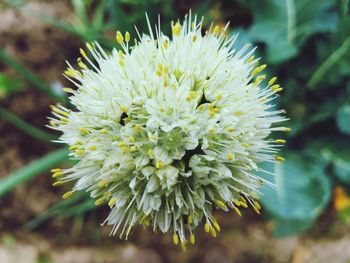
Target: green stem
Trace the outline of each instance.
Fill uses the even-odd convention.
[[[345,39],[345,40],[342,45],[329,56],[315,72],[310,79],[307,84],[308,89],[314,89],[317,84],[322,80],[324,76],[339,60],[342,56],[346,55],[346,54],[350,48],[350,36]]]
[[[37,176],[41,173],[45,172],[62,162],[68,158],[68,151],[65,147],[54,152],[50,153],[43,157],[34,161],[27,165],[12,173],[6,177],[0,180],[0,197],[4,195],[13,189],[17,186]]]
[[[26,122],[14,114],[4,108],[0,106],[0,117],[4,118],[7,121],[15,126],[19,129],[28,134],[38,139],[46,141],[50,141],[58,138],[54,135],[46,132],[42,130],[37,128]]]
[[[36,76],[25,67],[19,62],[9,55],[4,49],[0,48],[0,60],[17,71],[20,74],[36,88],[40,91],[53,98],[64,103],[66,103],[66,97],[55,92],[51,87]]]

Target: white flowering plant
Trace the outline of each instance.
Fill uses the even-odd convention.
[[[272,173],[262,169],[259,163],[284,161],[283,157],[277,155],[279,147],[286,142],[282,139],[272,139],[270,134],[275,131],[289,131],[279,123],[287,120],[283,115],[284,111],[275,109],[274,102],[282,88],[276,82],[276,77],[269,79],[262,73],[266,66],[254,57],[254,49],[248,44],[239,50],[235,50],[235,41],[238,35],[229,36],[227,31],[228,25],[221,27],[213,25],[204,32],[203,21],[189,15],[184,21],[171,24],[172,36],[168,37],[161,32],[160,22],[154,32],[148,20],[149,34],[140,34],[137,30],[138,38],[131,46],[130,34],[117,32],[116,39],[119,46],[107,54],[97,42],[87,43],[87,51],[80,49],[81,57],[77,62],[79,70],[68,64],[65,75],[77,89],[65,88],[66,92],[71,93],[70,100],[75,109],[69,109],[61,105],[52,106],[53,115],[50,119],[50,127],[63,133],[58,142],[69,145],[71,159],[79,161],[69,169],[52,169],[55,186],[74,181],[73,189],[62,196],[66,199],[79,190],[87,191],[96,200],[95,205],[109,204],[110,212],[105,222],[113,227],[111,233],[127,238],[133,227],[140,224],[151,227],[155,231],[172,232],[174,244],[180,243],[184,249],[187,243],[195,243],[194,229],[203,222],[205,231],[215,236],[220,227],[213,214],[216,208],[226,211],[231,209],[241,216],[241,209],[250,206],[260,214],[259,188],[263,183],[273,184],[259,176],[257,172]]]

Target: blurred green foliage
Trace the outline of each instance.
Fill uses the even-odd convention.
[[[324,211],[331,200],[333,186],[340,186],[350,190],[350,53],[350,7],[349,0],[238,0],[234,1],[214,0],[171,1],[151,0],[104,0],[100,1],[86,0],[72,0],[71,5],[75,15],[73,19],[61,20],[42,14],[34,14],[52,25],[76,36],[83,41],[99,40],[105,47],[114,47],[114,32],[117,30],[134,32],[133,28],[135,24],[141,33],[147,31],[145,20],[145,12],[147,12],[152,24],[155,24],[160,13],[164,31],[169,32],[169,22],[181,17],[191,8],[193,13],[206,16],[206,21],[215,20],[220,23],[230,20],[232,34],[240,33],[236,46],[249,41],[258,47],[257,52],[269,66],[270,76],[279,76],[279,83],[285,87],[281,95],[279,108],[285,108],[290,119],[288,124],[293,130],[286,137],[288,143],[283,151],[287,162],[270,167],[276,171],[276,177],[270,178],[276,185],[277,190],[270,187],[263,187],[261,200],[268,213],[268,217],[273,223],[273,233],[279,236],[300,233],[309,229]],[[31,228],[58,213],[69,204],[64,203],[62,207],[58,205],[47,211],[29,224]],[[85,211],[91,209],[91,203],[88,199],[85,207],[82,201],[82,209],[77,211]],[[39,83],[29,75],[28,79],[34,86]],[[13,5],[17,5],[26,1],[13,1]]]

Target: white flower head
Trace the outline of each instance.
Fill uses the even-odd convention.
[[[284,140],[273,140],[268,138],[272,131],[288,131],[276,124],[286,119],[280,116],[283,110],[275,110],[272,101],[277,97],[276,93],[282,90],[274,78],[267,82],[262,72],[267,65],[260,65],[253,55],[254,50],[248,45],[237,51],[233,47],[237,36],[228,37],[227,27],[213,26],[203,35],[202,22],[190,16],[181,23],[172,23],[172,37],[165,36],[158,25],[154,34],[150,28],[150,35],[140,35],[134,46],[130,46],[130,36],[128,32],[123,36],[118,30],[116,38],[121,49],[113,49],[111,53],[105,52],[98,43],[87,44],[88,53],[81,49],[82,59],[78,59],[79,70],[74,69],[70,64],[65,74],[78,89],[67,88],[66,91],[72,93],[71,104],[77,108],[73,111],[60,105],[52,107],[54,116],[50,123],[53,128],[63,132],[59,141],[70,145],[71,157],[79,161],[70,169],[53,169],[54,175],[58,180],[57,185],[71,181],[75,182],[74,188],[63,196],[68,198],[74,191],[83,190],[90,192],[97,205],[107,203],[111,210],[106,222],[113,226],[112,233],[119,231],[121,237],[127,237],[133,227],[142,224],[164,233],[172,231],[174,244],[181,243],[184,248],[188,242],[194,243],[193,230],[203,221],[206,231],[215,236],[220,229],[212,211],[217,208],[227,211],[232,208],[240,216],[240,209],[251,205],[258,213],[260,208],[256,200],[259,186],[265,181],[254,173],[260,170],[258,164],[265,161],[276,162],[284,159],[276,155],[279,144],[283,144]]]

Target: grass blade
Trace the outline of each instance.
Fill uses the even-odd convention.
[[[26,122],[14,114],[4,108],[0,106],[0,117],[4,118],[7,121],[15,126],[22,131],[34,137],[35,138],[46,141],[50,141],[57,138],[58,137],[54,135],[37,128],[34,126]]]
[[[47,84],[31,72],[24,66],[19,62],[8,54],[7,53],[4,49],[0,48],[0,60],[17,71],[20,74],[29,82],[36,88],[40,91],[53,98],[59,101],[66,103],[68,101],[67,100],[64,94],[59,94],[56,92]]]
[[[43,157],[27,165],[12,173],[6,177],[0,180],[0,197],[4,195],[13,189],[17,186],[37,176],[41,173],[47,171],[60,163],[68,158],[68,149],[63,148],[51,153],[50,153]]]

